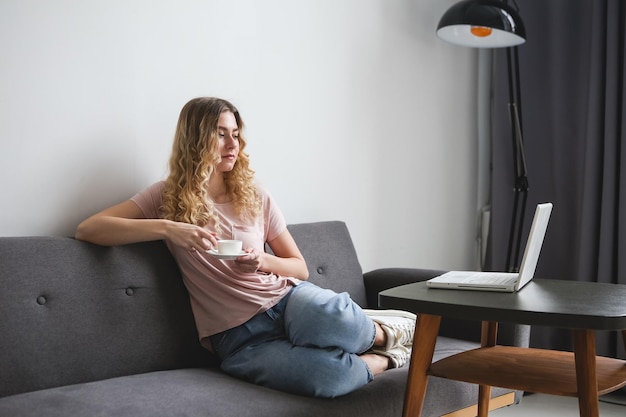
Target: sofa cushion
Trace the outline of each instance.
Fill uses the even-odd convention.
[[[333,399],[320,399],[300,396],[273,390],[235,379],[214,368],[182,369],[147,373],[49,389],[0,398],[0,415],[15,417],[39,417],[44,409],[46,417],[111,417],[142,417],[201,416],[274,417],[278,416],[305,417],[313,416],[338,417],[367,415],[372,416],[401,416],[408,368],[385,371],[363,388],[344,396]],[[475,404],[477,397],[477,386],[438,378],[430,378],[427,397],[423,412],[423,417],[433,417]],[[452,349],[472,347],[466,343],[443,339],[438,342],[436,357],[447,355]],[[502,389],[494,389],[493,396],[503,393]]]
[[[398,401],[404,389],[402,378],[388,378],[350,395],[333,400],[316,399],[283,393],[237,380],[214,369],[183,369],[142,374],[56,388],[4,398],[0,400],[0,415],[16,417],[40,416],[44,409],[46,417],[88,416],[93,417],[104,416],[129,417],[214,416],[218,417],[231,416],[245,417],[308,416],[390,415],[385,399],[394,398],[393,415],[400,415],[403,401]]]

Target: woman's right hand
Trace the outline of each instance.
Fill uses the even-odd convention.
[[[166,238],[176,245],[191,251],[206,251],[217,246],[216,234],[208,231],[205,229],[199,226],[191,224],[171,221],[168,224],[166,228]]]

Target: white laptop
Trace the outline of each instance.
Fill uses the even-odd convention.
[[[517,292],[533,279],[541,249],[546,232],[550,215],[553,207],[552,203],[544,203],[537,206],[526,245],[519,273],[462,271],[451,271],[427,281],[428,288],[451,289],[509,292]]]

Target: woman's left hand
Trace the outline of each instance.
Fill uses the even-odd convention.
[[[255,249],[248,249],[246,255],[241,256],[236,259],[236,261],[240,268],[245,272],[250,273],[254,273],[258,271],[261,267],[262,261],[262,256],[265,253],[260,253]]]

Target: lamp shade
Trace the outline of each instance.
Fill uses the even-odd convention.
[[[471,47],[484,48],[510,47],[524,43],[526,35],[524,25],[520,16],[513,8],[503,1],[489,0],[464,0],[450,7],[440,20],[437,30],[437,36],[443,40],[454,44]]]

